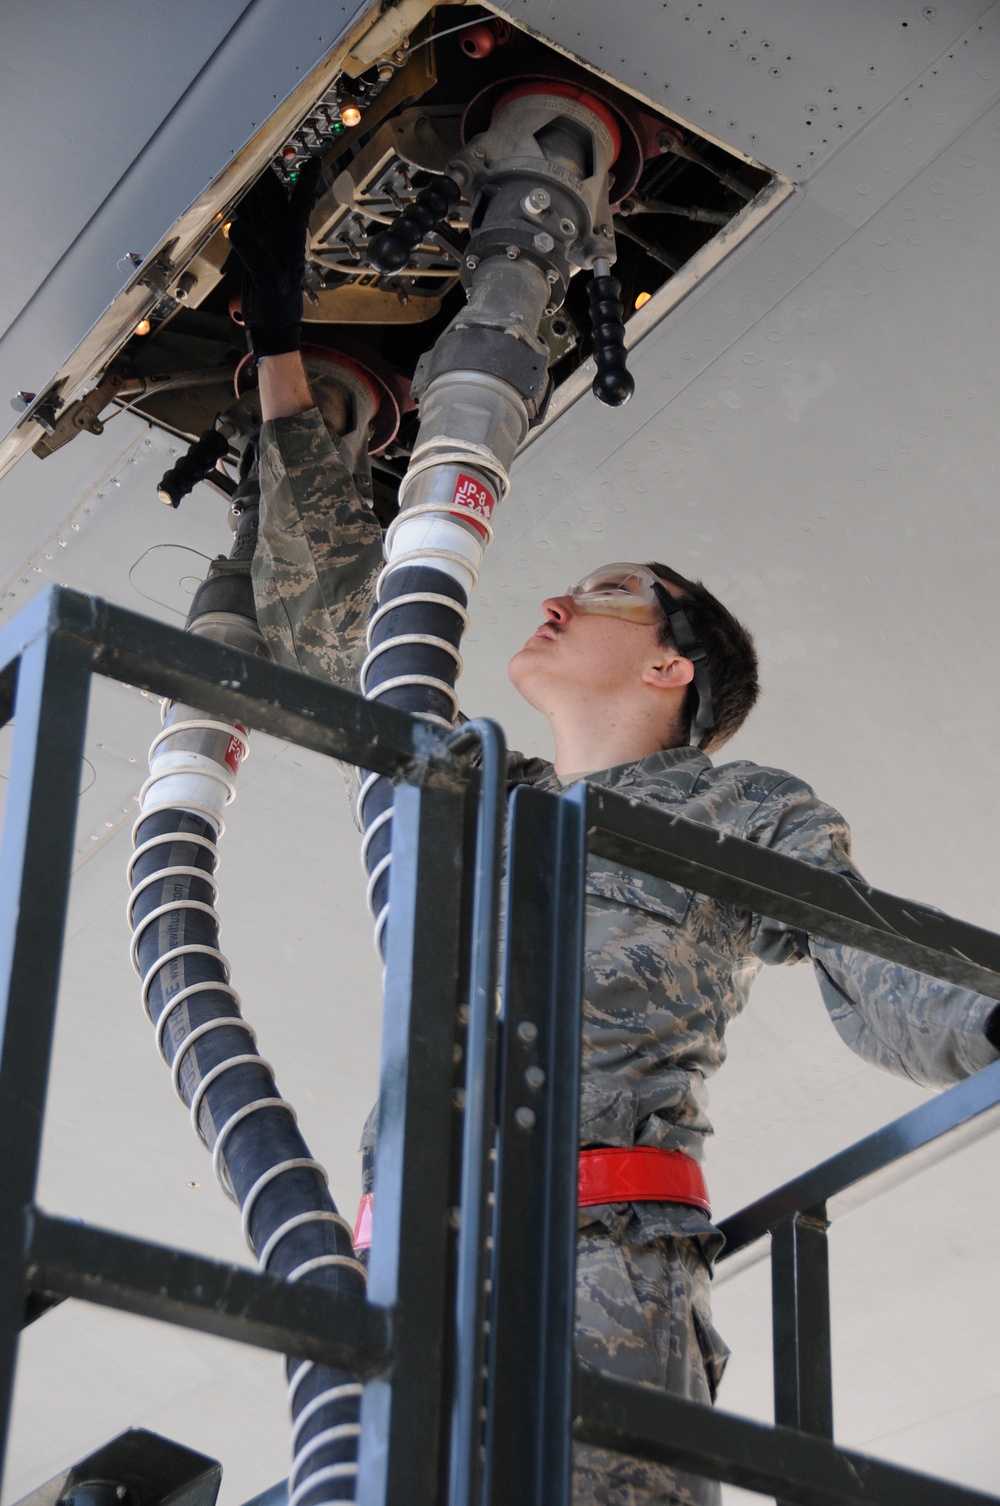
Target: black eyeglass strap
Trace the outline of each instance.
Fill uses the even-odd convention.
[[[653,589],[664,615],[674,642],[679,652],[693,663],[694,669],[693,688],[695,693],[696,707],[690,719],[689,742],[700,749],[716,725],[705,650],[695,636],[688,617],[680,603],[659,582],[653,582]]]

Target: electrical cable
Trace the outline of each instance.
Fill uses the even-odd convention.
[[[476,21],[467,21],[459,25],[439,31],[421,41],[408,51],[408,57],[412,57],[415,52],[445,37],[461,31],[466,31],[480,23]]]

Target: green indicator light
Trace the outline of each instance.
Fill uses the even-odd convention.
[[[299,177],[299,171],[294,171],[289,173],[289,178],[290,182],[294,184],[298,181]]]
[[[338,135],[342,134],[345,128],[341,121],[333,122],[332,130],[335,135]]]

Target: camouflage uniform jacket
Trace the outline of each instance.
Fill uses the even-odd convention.
[[[952,1083],[998,1058],[983,1032],[996,1002],[836,943],[808,939],[777,923],[635,871],[592,857],[588,871],[581,1141],[600,1145],[676,1147],[701,1161],[710,1129],[704,1083],[725,1061],[725,1028],[743,1008],[761,963],[788,964],[811,959],[833,1024],[851,1049],[877,1066],[933,1087]],[[276,658],[306,672],[354,687],[382,549],[378,522],[358,500],[347,469],[316,411],[264,425],[261,449],[262,527],[253,573],[262,625]],[[591,783],[817,866],[852,875],[849,829],[841,816],[794,775],[741,760],[714,767],[706,755],[686,745],[587,776]],[[587,1210],[584,1221],[596,1219],[637,1243],[663,1235],[694,1235],[710,1257],[718,1241],[704,1214],[675,1203]],[[511,756],[510,779],[556,790],[562,787],[550,763]]]

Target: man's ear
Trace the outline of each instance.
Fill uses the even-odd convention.
[[[646,665],[641,677],[643,683],[657,689],[672,690],[679,690],[691,683],[694,677],[694,667],[693,662],[675,651],[662,646]]]

